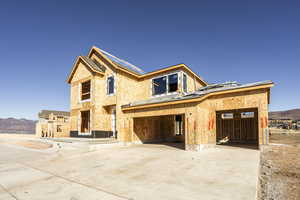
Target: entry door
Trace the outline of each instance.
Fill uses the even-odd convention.
[[[217,111],[216,115],[217,117],[217,141],[232,143],[258,143],[258,114],[257,109],[251,108],[247,109],[222,111]]]
[[[116,130],[116,110],[114,109],[112,109],[111,123],[112,125],[113,136],[115,136]]]

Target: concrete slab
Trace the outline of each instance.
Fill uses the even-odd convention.
[[[71,154],[66,154],[52,155],[51,159],[23,160],[19,169],[3,172],[8,180],[9,174],[13,177],[15,172],[32,174],[32,177],[19,174],[8,182],[2,181],[7,187],[12,185],[17,187],[10,187],[12,192],[17,196],[24,199],[115,199],[113,198],[153,200],[154,199],[204,199],[208,200],[213,199],[254,199],[256,194],[256,189],[259,159],[259,150],[247,149],[236,147],[220,147],[199,152],[189,152],[181,150],[173,146],[149,144],[150,145],[134,145],[126,147],[122,147],[118,146],[110,148],[106,148],[92,152],[82,152],[78,151]],[[20,185],[18,177],[29,181]],[[18,168],[16,164],[14,167],[8,164],[3,169]],[[0,153],[0,161],[4,154]],[[104,198],[98,198],[100,194]],[[18,162],[11,160],[12,163]],[[15,184],[12,182],[19,182]]]
[[[1,176],[0,184],[5,188],[8,190],[25,185],[28,185],[34,182],[38,182],[40,180],[47,178],[49,178],[49,174],[44,173],[40,171],[29,168],[19,164],[9,164],[3,165],[4,164],[0,165],[0,178]]]
[[[107,192],[95,189],[91,187],[76,183],[65,180],[64,179],[52,176],[46,179],[27,185],[21,187],[15,188],[10,191],[16,196],[21,199],[28,200],[51,200],[55,199],[64,200],[87,200],[85,199],[92,200],[125,200],[128,198],[124,198],[115,194],[111,194]]]
[[[15,196],[12,195],[6,191],[3,187],[3,186],[0,185],[0,199],[3,200],[16,200]]]

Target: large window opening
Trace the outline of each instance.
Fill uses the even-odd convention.
[[[82,111],[81,114],[81,133],[89,133],[90,131],[90,111]]]
[[[90,95],[91,87],[91,81],[89,80],[90,81],[83,82],[81,86],[81,100],[86,100],[90,99],[91,93]]]
[[[173,75],[168,75],[168,92],[177,92],[178,88],[178,74],[171,74]]]
[[[109,78],[108,76],[107,83],[107,94],[110,95],[114,94],[114,81],[115,83],[114,78],[115,77],[111,76]]]
[[[178,91],[178,73],[174,73],[176,74],[172,74],[164,76],[157,78],[152,79],[152,86],[153,90],[152,92],[153,96],[156,95],[160,95],[169,93],[173,93]]]
[[[153,95],[156,95],[165,94],[167,90],[166,89],[167,84],[167,80],[165,76],[163,77],[162,77],[154,79],[153,79],[152,83],[153,81]]]

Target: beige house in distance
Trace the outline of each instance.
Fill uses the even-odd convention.
[[[60,111],[46,110],[42,110],[38,115],[39,119],[36,125],[36,136],[41,137],[69,137],[70,135],[70,122],[69,120],[70,116],[70,112]]]
[[[268,143],[267,131],[268,125],[268,105],[270,101],[270,89],[273,85],[273,81],[265,81],[246,84],[241,84],[234,82],[230,82],[219,84],[210,84],[206,82],[190,68],[184,64],[180,64],[145,73],[127,62],[119,59],[108,53],[96,47],[92,47],[87,56],[79,56],[75,62],[67,81],[71,87],[70,137],[103,138],[114,137],[119,141],[125,143],[144,143],[181,142],[186,150],[200,150],[221,143],[255,144],[259,145]]]

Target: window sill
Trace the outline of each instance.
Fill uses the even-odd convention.
[[[91,101],[91,99],[87,99],[85,100],[80,100],[79,104],[80,103],[89,102]]]
[[[171,95],[178,94],[178,92],[172,92],[170,93],[166,93],[157,95],[153,95],[150,97],[154,98],[163,96],[167,96]]]

